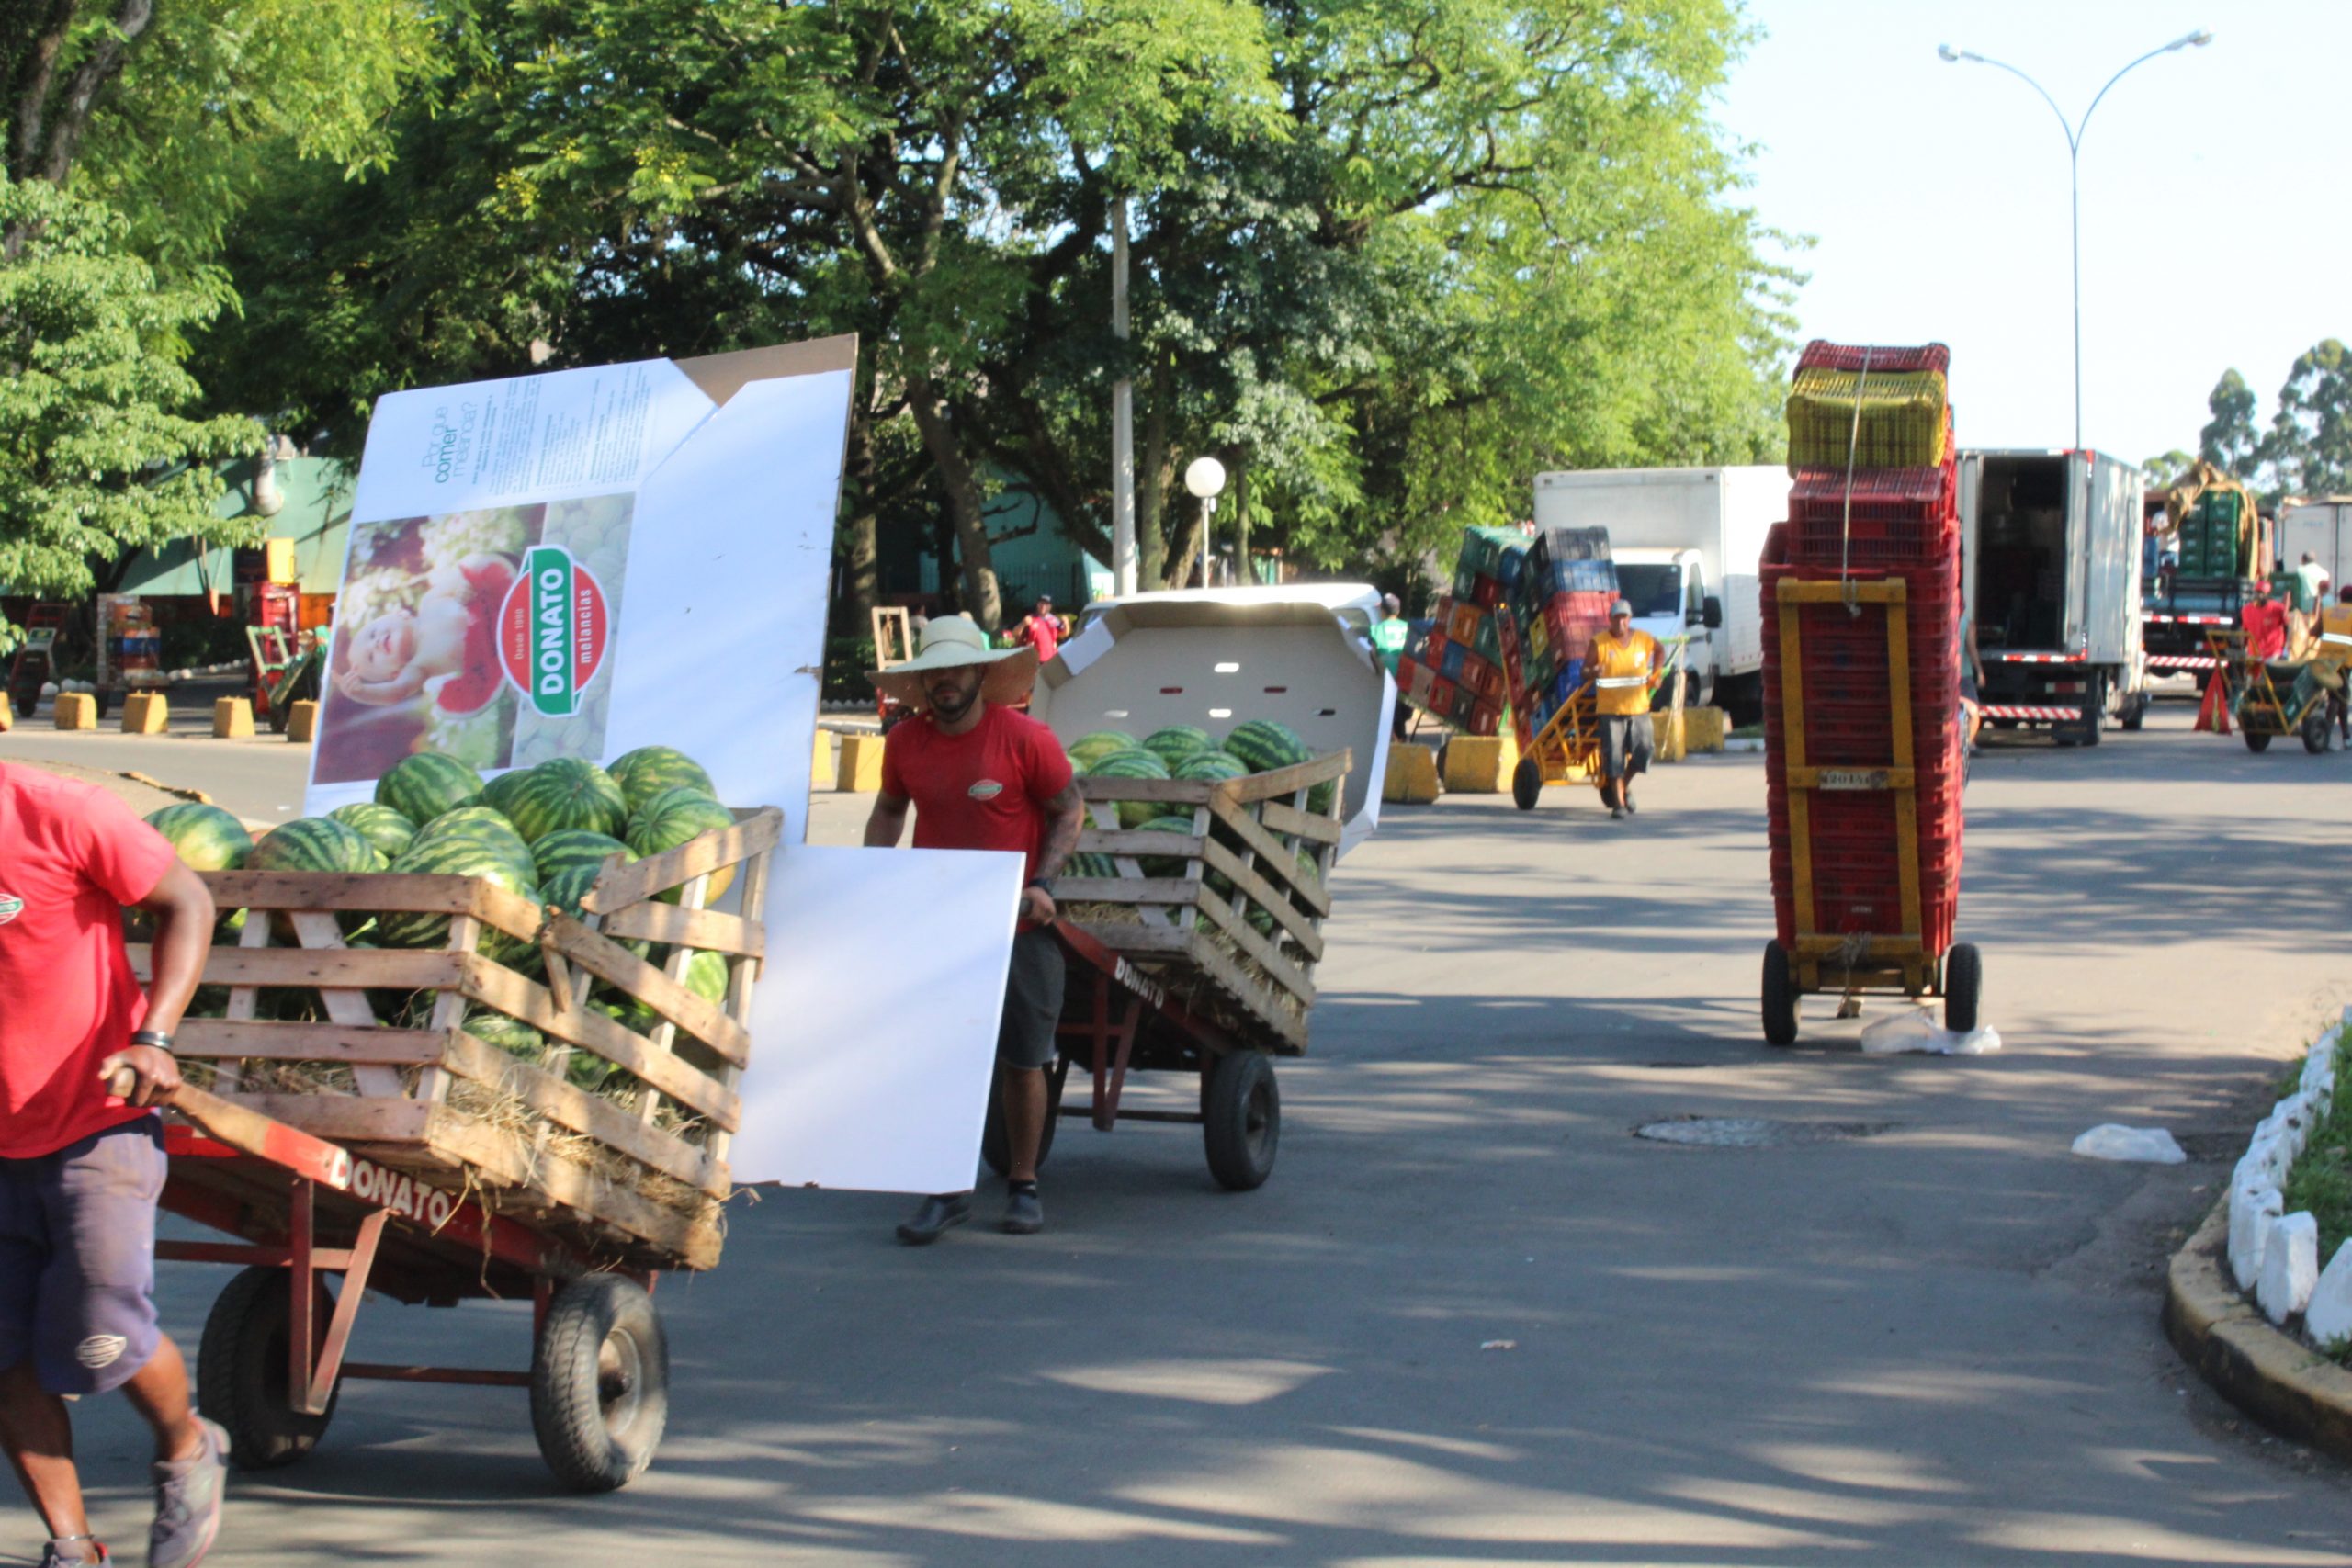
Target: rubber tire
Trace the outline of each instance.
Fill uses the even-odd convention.
[[[1967,1033],[1978,1027],[1983,974],[1981,953],[1973,943],[1954,943],[1947,952],[1944,962],[1945,1028],[1953,1033]]]
[[[255,1265],[238,1271],[218,1296],[206,1320],[198,1346],[196,1390],[198,1407],[230,1435],[232,1463],[239,1470],[266,1470],[291,1464],[307,1456],[324,1434],[340,1397],[340,1379],[322,1415],[304,1416],[290,1408],[288,1347],[291,1305],[288,1269]]]
[[[1228,1190],[1251,1190],[1262,1185],[1272,1174],[1278,1149],[1280,1128],[1279,1093],[1272,1063],[1264,1053],[1247,1049],[1229,1052],[1219,1057],[1209,1074],[1203,1100],[1204,1146],[1210,1172]]]
[[[2268,733],[2258,733],[2251,730],[2242,729],[2242,733],[2245,743],[2249,751],[2259,754],[2267,750],[2272,739]]]
[[[1523,757],[1517,763],[1512,775],[1511,793],[1515,803],[1521,810],[1532,810],[1539,802],[1544,782],[1541,770],[1535,759]]]
[[[534,1430],[543,1457],[566,1489],[582,1493],[613,1491],[626,1484],[649,1468],[666,1427],[669,1371],[665,1335],[650,1294],[633,1279],[600,1272],[571,1280],[558,1288],[534,1348],[529,1393]],[[638,1374],[633,1387],[616,1393],[634,1393],[635,1404],[617,1429],[608,1421],[602,1353],[608,1341],[618,1340],[632,1353]]]
[[[1007,1177],[1010,1169],[1009,1141],[1002,1103],[1003,1070],[1001,1063],[992,1070],[989,1103],[985,1113],[981,1151],[984,1162],[1001,1179]],[[1056,1066],[1046,1069],[1048,1091],[1047,1116],[1041,1134],[1036,1167],[1042,1172],[1051,1150],[1060,1119],[1059,1109],[1069,1062],[1064,1057]]]
[[[1988,721],[1996,730],[2012,731],[2018,728],[2021,721],[2014,717],[1995,717]]]
[[[2328,750],[2333,726],[2325,704],[2322,702],[2314,705],[2307,713],[2299,732],[2306,752],[2315,755],[2323,754]]]
[[[1761,1009],[1764,1037],[1770,1045],[1783,1047],[1793,1044],[1799,1035],[1798,996],[1792,969],[1785,949],[1775,940],[1768,942],[1762,965]]]
[[[2096,747],[2100,744],[2105,724],[2106,677],[2095,673],[2090,677],[2085,698],[2085,716],[2080,732],[2080,744],[2088,747]]]
[[[2134,700],[2119,719],[2120,727],[2124,732],[2138,732],[2142,730],[2145,715],[2153,701],[2153,697],[2143,694]]]

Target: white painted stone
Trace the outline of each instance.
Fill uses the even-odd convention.
[[[2279,1125],[2290,1149],[2290,1160],[2299,1157],[2308,1140],[2312,1120],[2309,1104],[2305,1096],[2299,1091],[2281,1099],[2274,1108],[2273,1118]]]
[[[2276,1188],[2266,1187],[2253,1190],[2241,1189],[2232,1193],[2227,1250],[2233,1276],[2242,1290],[2253,1290],[2259,1278],[2267,1225],[2282,1213],[2282,1201]]]
[[[2072,1145],[2073,1155],[2112,1161],[2177,1164],[2186,1163],[2187,1156],[2168,1131],[2161,1128],[2139,1129],[2110,1123],[2093,1127],[2078,1136]]]
[[[2301,1086],[2307,1089],[2322,1080],[2333,1083],[2337,1042],[2333,1035],[2315,1042],[2308,1053],[2301,1075]]]
[[[2318,1279],[2305,1309],[2305,1328],[2313,1342],[2324,1348],[2337,1340],[2352,1339],[2352,1240],[2341,1245]]]
[[[2258,1305],[2274,1324],[2284,1324],[2289,1317],[2304,1310],[2309,1303],[2318,1277],[2316,1221],[2311,1213],[2301,1212],[2278,1217],[2269,1225],[2256,1293]]]
[[[2242,1180],[2237,1185],[2279,1186],[2285,1181],[2290,1162],[2283,1144],[2275,1131],[2257,1137],[2240,1164],[2252,1168],[2259,1179],[2252,1183]]]

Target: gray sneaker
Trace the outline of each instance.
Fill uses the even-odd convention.
[[[157,1495],[157,1511],[150,1532],[149,1568],[196,1568],[215,1542],[221,1517],[230,1441],[224,1430],[216,1424],[198,1416],[198,1422],[205,1437],[205,1450],[190,1459],[152,1466]]]
[[[1001,1227],[1006,1233],[1015,1235],[1032,1235],[1041,1230],[1044,1224],[1042,1204],[1036,1189],[1033,1185],[1027,1188],[1009,1190]]]

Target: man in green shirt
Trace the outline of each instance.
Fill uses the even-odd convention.
[[[1408,632],[1408,623],[1401,617],[1401,602],[1396,594],[1389,593],[1382,597],[1383,618],[1371,626],[1371,643],[1383,666],[1393,679],[1396,676]],[[1408,719],[1408,706],[1400,695],[1395,705],[1391,735],[1400,739],[1404,735]]]

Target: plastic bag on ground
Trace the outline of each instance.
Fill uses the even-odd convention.
[[[1986,1054],[1999,1050],[2001,1043],[1997,1032],[1986,1026],[1962,1033],[1942,1028],[1932,1009],[1919,1008],[1888,1015],[1867,1025],[1860,1035],[1860,1049],[1866,1054],[1892,1054],[1911,1053],[1960,1055]]]
[[[2075,1156],[2114,1161],[2177,1164],[2186,1163],[2187,1155],[2168,1131],[2161,1128],[2140,1129],[2110,1123],[2093,1127],[2077,1137],[2071,1147]]]

